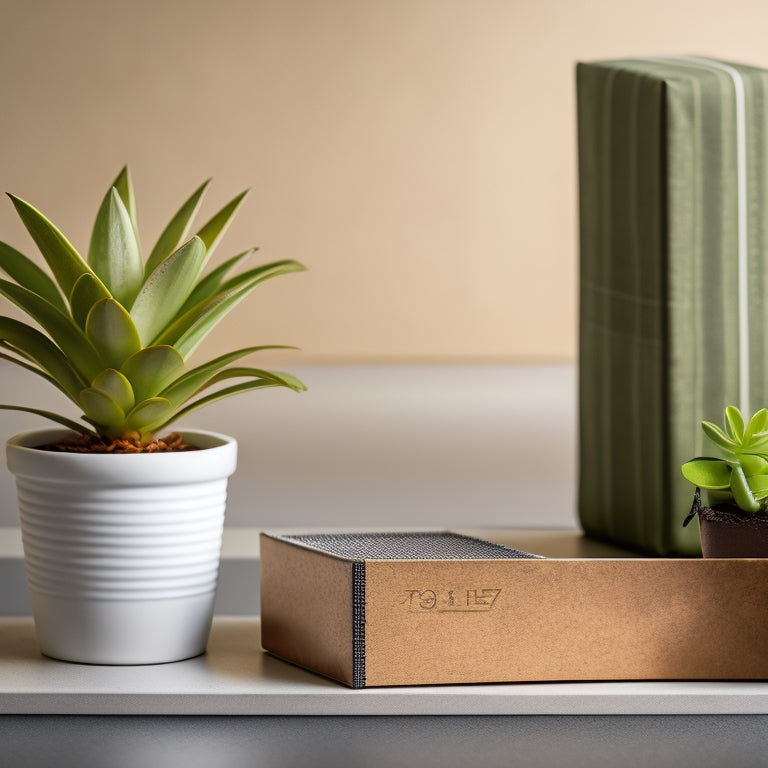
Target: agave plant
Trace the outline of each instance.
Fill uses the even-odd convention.
[[[702,428],[709,439],[725,454],[725,458],[698,457],[682,465],[682,475],[697,487],[710,491],[710,503],[729,503],[737,505],[743,512],[753,513],[764,512],[768,498],[768,410],[762,409],[753,415],[747,424],[738,408],[729,405],[725,410],[724,429],[708,421],[702,421]]]
[[[0,408],[35,413],[81,433],[107,440],[124,439],[147,444],[155,433],[194,410],[231,395],[274,385],[301,391],[305,386],[293,375],[236,365],[243,358],[262,349],[286,348],[277,345],[253,346],[233,351],[192,368],[186,367],[189,357],[220,320],[261,283],[276,276],[304,269],[294,260],[275,261],[233,275],[234,269],[256,250],[251,248],[206,271],[210,258],[247,193],[238,195],[188,238],[188,233],[210,180],[205,182],[186,200],[162,232],[145,262],[140,248],[133,185],[126,166],[111,185],[97,213],[86,260],[42,213],[19,197],[9,195],[20,218],[44,257],[52,276],[12,247],[0,241],[0,267],[10,279],[0,279],[0,293],[24,311],[43,331],[7,316],[0,317],[0,356],[46,379],[81,409],[84,424],[44,409],[4,404]],[[216,387],[237,378],[239,382]]]

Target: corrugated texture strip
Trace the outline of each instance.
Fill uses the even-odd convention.
[[[353,597],[353,677],[352,688],[364,688],[366,684],[366,646],[365,623],[365,598],[366,570],[364,561],[355,561],[352,565]]]

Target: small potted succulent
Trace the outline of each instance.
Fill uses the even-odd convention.
[[[700,525],[703,557],[768,557],[768,551],[768,432],[768,410],[761,409],[746,423],[739,409],[729,405],[725,410],[724,429],[708,421],[702,421],[702,428],[708,438],[723,453],[723,457],[698,457],[682,465],[682,475],[696,487],[693,506],[683,525],[686,525],[698,514]],[[707,491],[707,503],[702,505],[700,489]]]
[[[302,391],[304,386],[295,376],[243,365],[243,358],[269,347],[252,345],[190,367],[187,359],[219,321],[266,279],[304,269],[295,260],[278,261],[233,273],[254,249],[236,255],[207,270],[210,258],[246,194],[238,195],[190,237],[188,233],[209,182],[203,184],[180,206],[145,260],[139,243],[134,192],[128,169],[123,169],[110,187],[97,213],[86,260],[48,219],[30,204],[11,194],[12,203],[47,264],[50,274],[13,248],[0,242],[0,267],[10,279],[0,279],[0,294],[27,314],[33,325],[4,315],[0,319],[0,357],[48,381],[82,411],[82,421],[27,405],[0,405],[45,417],[64,429],[34,431],[11,438],[6,444],[8,467],[16,477],[27,577],[38,640],[44,654],[69,661],[114,664],[160,663],[191,657],[204,651],[212,619],[228,476],[235,470],[237,442],[227,436],[198,430],[164,436],[169,425],[199,408],[229,396],[270,386]]]

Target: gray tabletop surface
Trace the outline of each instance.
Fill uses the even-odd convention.
[[[341,716],[452,715],[643,715],[768,714],[768,684],[757,682],[600,682],[401,687],[355,690],[272,657],[261,651],[258,618],[216,617],[206,655],[173,664],[125,667],[80,665],[43,658],[37,647],[31,617],[0,619],[0,714],[229,715]]]

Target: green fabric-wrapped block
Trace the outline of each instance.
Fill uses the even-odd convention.
[[[577,65],[580,187],[579,517],[586,533],[657,555],[700,553],[697,526],[681,527],[693,497],[693,487],[682,478],[679,465],[696,455],[712,454],[699,425],[704,418],[721,424],[725,405],[734,403],[747,415],[768,404],[768,224],[766,217],[768,170],[768,71],[693,57],[676,57],[581,64]]]

